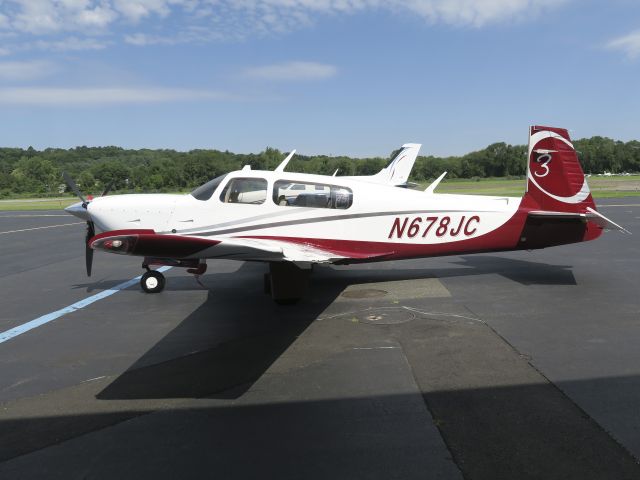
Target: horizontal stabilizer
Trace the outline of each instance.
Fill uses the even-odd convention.
[[[621,231],[628,234],[632,233],[609,219],[595,210],[589,207],[587,207],[588,212],[587,216],[590,220],[607,230],[616,230]]]
[[[628,234],[632,234],[627,230],[590,207],[587,207],[585,213],[571,212],[543,211],[532,211],[527,214],[531,217],[553,219],[581,219],[585,221],[591,221],[606,230],[617,230]]]

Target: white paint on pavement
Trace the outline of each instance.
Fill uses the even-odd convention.
[[[62,227],[67,226],[76,225],[86,223],[84,222],[75,222],[71,223],[47,226],[23,229],[0,232],[0,235],[6,234],[15,233],[45,229]]]
[[[0,214],[0,218],[24,218],[45,217],[69,217],[69,214],[14,214],[4,215]]]
[[[30,321],[8,330],[0,333],[0,344],[20,335],[59,318],[63,316],[86,307],[102,299],[106,298],[139,282],[141,275],[117,285],[111,288],[56,311],[49,313]],[[169,270],[171,266],[164,266],[157,269],[157,271],[162,272]]]

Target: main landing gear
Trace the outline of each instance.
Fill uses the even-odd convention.
[[[196,275],[201,275],[206,272],[207,266],[205,260],[192,259],[188,260],[179,260],[151,258],[145,257],[142,267],[147,271],[141,276],[140,283],[142,290],[146,293],[159,293],[165,288],[166,282],[165,276],[159,271],[155,270],[151,270],[150,265],[156,265],[187,268],[187,272]]]
[[[306,268],[301,268],[293,263],[285,262],[270,262],[269,268],[269,273],[265,274],[264,283],[264,289],[265,293],[270,294],[273,300],[280,305],[291,305],[297,303],[304,295],[308,286],[311,269],[310,265]]]

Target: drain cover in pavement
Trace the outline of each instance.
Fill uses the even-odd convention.
[[[356,313],[356,317],[359,322],[378,325],[387,325],[404,323],[415,319],[415,315],[411,312],[402,308],[387,308],[389,309],[371,310]]]
[[[353,289],[344,291],[341,295],[342,297],[354,299],[375,298],[385,296],[388,292],[384,290],[374,289]]]

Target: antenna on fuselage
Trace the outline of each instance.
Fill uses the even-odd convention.
[[[433,194],[435,189],[446,175],[447,173],[446,171],[438,177],[434,182],[425,189],[425,193],[429,194]]]
[[[274,171],[275,172],[283,172],[285,168],[295,153],[296,151],[294,148],[289,154],[278,166]]]

